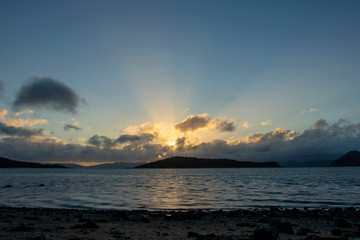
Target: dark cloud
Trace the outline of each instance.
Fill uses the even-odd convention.
[[[190,115],[183,121],[182,122],[175,125],[175,129],[176,129],[182,132],[193,131],[197,130],[197,129],[206,127],[209,123],[210,121],[206,116],[205,114],[200,114],[202,115],[194,115],[196,116]]]
[[[113,146],[113,140],[105,136],[102,136],[94,135],[88,139],[87,142],[87,143],[96,147],[100,147],[109,148],[112,146]]]
[[[49,109],[60,111],[75,113],[77,112],[77,108],[80,102],[85,100],[81,100],[75,91],[61,82],[50,78],[33,78],[32,80],[22,86],[18,92],[16,98],[13,103],[13,109],[17,109],[23,107],[45,107]]]
[[[83,130],[75,125],[69,124],[65,124],[64,126],[64,130],[67,131],[76,130],[74,131],[79,131]]]
[[[236,128],[233,122],[231,122],[228,120],[218,120],[216,128],[223,132],[232,132],[236,130]]]
[[[139,145],[142,145],[151,142],[154,138],[155,136],[151,134],[144,133],[139,135],[135,135],[125,134],[116,139],[112,139],[105,136],[102,136],[94,135],[87,140],[87,143],[96,147],[99,147],[110,148],[116,145],[117,144],[126,144],[124,143],[131,144],[126,147],[131,148],[135,148]]]
[[[175,150],[179,151],[182,151],[184,148],[186,141],[186,137],[181,137],[183,138],[177,138],[175,144],[175,145],[177,149]]]
[[[43,130],[41,129],[29,129],[21,127],[19,127],[9,126],[1,122],[0,123],[0,134],[11,136],[28,137],[34,136],[37,135],[43,135]]]
[[[150,142],[154,139],[154,135],[145,133],[144,133],[140,135],[128,135],[130,134],[121,135],[119,138],[114,141],[121,144],[123,143],[132,142],[142,142],[140,143],[146,142]]]

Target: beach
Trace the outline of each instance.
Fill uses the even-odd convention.
[[[218,210],[151,211],[141,210],[91,210],[39,208],[0,207],[0,239],[8,240],[19,239],[44,240],[117,239],[141,240],[150,239],[170,239],[219,240],[282,239],[326,240],[345,239],[360,239],[360,210],[353,208],[307,209],[283,209],[276,207],[272,207],[260,209],[237,209],[228,211]]]

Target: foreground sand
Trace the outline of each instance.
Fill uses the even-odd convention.
[[[339,239],[360,239],[360,211],[355,208],[319,210],[280,209],[273,207],[266,209],[222,211],[126,211],[100,210],[83,210],[0,207],[0,239],[18,239],[49,240],[62,239],[69,240],[92,239],[136,239],[140,240],[151,239],[168,239],[211,240],[262,239],[266,240],[277,239],[300,239],[315,240],[320,239],[324,240]]]

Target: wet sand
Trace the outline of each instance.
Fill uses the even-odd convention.
[[[276,207],[272,207],[265,209],[256,209],[248,210],[242,209],[230,211],[208,211],[202,210],[180,211],[147,211],[139,210],[127,211],[105,210],[83,210],[63,209],[29,208],[0,207],[0,239],[58,240],[63,239],[67,240],[110,239],[130,239],[134,240],[159,239],[220,240],[240,240],[261,239],[267,240],[276,239],[302,239],[311,240],[360,239],[360,210],[354,208],[314,209],[280,209]]]

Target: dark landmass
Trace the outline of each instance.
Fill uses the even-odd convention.
[[[305,161],[299,160],[290,160],[288,161],[284,161],[280,162],[281,166],[286,167],[326,167],[330,166],[333,160],[303,160]]]
[[[92,166],[87,167],[90,168],[99,168],[103,169],[108,168],[133,168],[138,166],[144,164],[143,162],[138,162],[134,163],[128,162],[117,162],[115,163],[103,164]]]
[[[220,210],[202,210],[178,211],[174,210],[160,211],[134,210],[87,210],[65,209],[0,207],[0,239],[7,240],[30,239],[55,240],[66,239],[70,240],[93,239],[160,239],[177,240],[181,239],[198,240],[282,240],[286,239],[297,240],[354,240],[360,238],[360,210],[353,207],[345,208],[319,209],[282,209],[274,206],[264,209],[236,209],[228,211]]]
[[[57,164],[44,164],[29,162],[18,161],[12,160],[5,158],[0,157],[0,168],[66,168],[65,166]]]
[[[331,166],[360,166],[360,152],[353,150],[355,151],[351,151],[340,157],[334,161],[332,162]]]
[[[190,157],[183,157],[177,156],[145,164],[135,167],[138,168],[269,168],[282,167],[278,163],[274,162],[259,162],[241,161],[226,159],[210,159]]]

